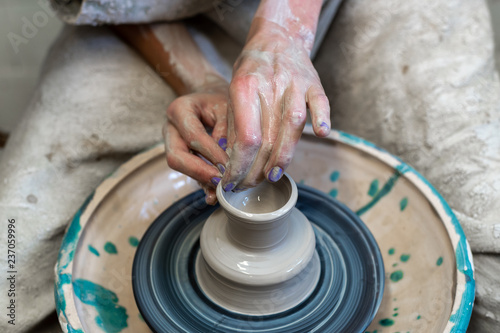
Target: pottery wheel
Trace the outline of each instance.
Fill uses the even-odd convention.
[[[325,332],[360,332],[365,330],[374,318],[382,299],[384,284],[384,268],[381,254],[374,238],[368,229],[358,217],[344,205],[327,195],[310,187],[298,185],[299,193],[296,207],[312,222],[316,238],[316,248],[321,264],[321,271],[319,281],[313,293],[300,304],[287,311],[270,315],[243,315],[229,311],[217,305],[204,295],[198,284],[195,269],[196,258],[200,253],[199,238],[204,222],[217,208],[205,204],[202,191],[198,191],[179,200],[160,215],[149,228],[141,240],[134,259],[132,284],[137,304],[144,319],[154,332],[304,332],[308,331]],[[260,304],[263,314],[273,304]]]

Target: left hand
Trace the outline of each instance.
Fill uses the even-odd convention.
[[[205,192],[207,203],[213,205],[217,202],[215,190],[224,172],[224,166],[229,159],[225,152],[226,146],[227,121],[226,117],[227,103],[227,83],[223,82],[217,88],[201,89],[196,92],[179,97],[168,106],[167,113],[167,120],[163,132],[165,140],[166,158],[169,166],[173,169],[196,179]],[[207,133],[206,127],[211,129],[211,134]]]

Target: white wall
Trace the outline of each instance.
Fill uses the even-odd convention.
[[[0,0],[0,131],[10,132],[21,116],[24,109],[29,101],[37,80],[41,64],[50,45],[61,29],[62,25],[60,21],[46,12],[39,3],[39,0]],[[9,38],[21,41],[16,50]],[[27,28],[31,23],[35,29],[30,30]],[[25,29],[23,34],[23,25]]]

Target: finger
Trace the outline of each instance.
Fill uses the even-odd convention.
[[[320,137],[326,137],[330,132],[331,125],[330,120],[330,106],[329,101],[323,89],[320,85],[310,86],[306,94],[307,104],[309,108],[311,115],[313,129],[315,134]]]
[[[259,96],[258,97],[259,85],[258,78],[251,75],[247,75],[233,79],[229,91],[230,102],[232,110],[232,120],[234,128],[234,141],[232,143],[230,160],[222,181],[222,186],[225,191],[233,190],[246,176],[251,167],[259,149],[262,141],[261,126],[261,112]]]
[[[206,195],[205,200],[207,204],[211,205],[215,205],[217,202],[217,198],[215,190],[210,188],[207,188],[207,189],[205,192]]]
[[[165,145],[167,162],[170,167],[171,168],[184,174],[208,186],[216,187],[222,175],[216,167],[207,164],[200,158],[190,153],[189,149],[175,127],[171,124],[167,122],[164,128]]]
[[[285,93],[284,104],[284,112],[280,131],[277,140],[274,145],[269,160],[264,169],[266,177],[270,182],[275,182],[279,180],[292,160],[295,147],[299,140],[306,122],[306,106],[304,94],[292,88]]]
[[[234,144],[235,140],[234,121],[234,114],[233,109],[231,105],[231,103],[228,104],[227,121],[227,146],[226,153],[229,157],[230,158],[231,156],[232,148]]]
[[[199,185],[203,190],[205,194],[205,202],[210,205],[214,205],[217,203],[216,190],[216,189],[206,186],[206,185],[199,182],[198,183]]]
[[[272,100],[270,96],[269,98],[260,98],[261,111],[262,115],[261,119],[262,135],[262,144],[259,150],[250,170],[243,181],[239,183],[237,188],[234,188],[236,192],[257,186],[261,181],[265,179],[264,169],[269,159],[273,148],[273,144],[277,139],[279,132],[281,120],[281,116],[283,111],[283,101],[280,100],[270,104],[265,101]]]
[[[200,120],[201,115],[193,105],[176,105],[172,108],[169,107],[168,114],[169,123],[171,123],[176,129],[189,148],[199,153],[215,165],[221,164],[224,165],[228,162],[228,156],[224,151],[213,139],[206,131]]]
[[[224,105],[217,104],[213,106],[213,109],[215,117],[215,125],[213,126],[212,137],[225,152],[227,148],[227,129],[228,125],[227,114],[227,105],[225,102]]]

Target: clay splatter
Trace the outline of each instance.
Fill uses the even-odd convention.
[[[409,260],[410,256],[409,254],[402,254],[400,257],[401,262],[407,262]]]
[[[91,245],[88,245],[88,248],[90,252],[97,256],[100,256],[99,252]]]
[[[107,253],[112,254],[117,254],[117,250],[116,246],[112,243],[110,242],[106,242],[104,246],[104,249]]]
[[[438,266],[441,266],[443,262],[443,257],[439,257],[436,262],[437,267]]]
[[[379,187],[379,183],[378,179],[376,179],[372,181],[369,188],[368,193],[369,196],[373,197],[377,194]]]
[[[130,236],[129,239],[129,244],[134,247],[137,247],[139,243],[139,242],[138,238],[134,237],[135,236]]]
[[[388,327],[386,326],[392,326],[394,324],[394,320],[387,318],[380,320],[379,323],[380,325]]]
[[[390,248],[388,251],[388,252],[389,255],[393,255],[395,253],[395,249],[394,248]]]
[[[391,273],[390,277],[391,281],[396,282],[400,281],[403,277],[403,272],[400,270],[399,270],[392,273]]]
[[[409,198],[405,197],[400,201],[400,210],[403,211],[404,211],[408,204],[408,199]]]
[[[92,306],[94,306],[98,314],[95,319],[98,326],[102,328],[105,332],[114,333],[120,332],[127,327],[127,316],[126,309],[118,304],[119,299],[115,293],[99,285],[87,280],[79,279],[73,282],[74,291],[76,296],[85,304]]]
[[[338,194],[338,190],[336,189],[332,189],[329,193],[330,196],[336,198]]]
[[[335,171],[333,172],[332,172],[330,176],[330,180],[333,182],[336,182],[339,178],[340,174],[339,171]]]

